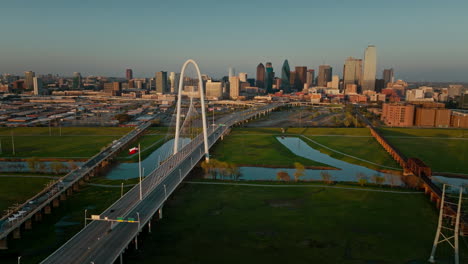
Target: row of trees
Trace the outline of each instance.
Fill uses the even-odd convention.
[[[395,186],[400,183],[395,176],[390,174],[384,174],[384,176],[377,174],[372,175],[370,177],[361,172],[357,172],[356,177],[357,183],[362,186],[371,183],[376,184],[381,186],[386,183],[391,186]],[[294,164],[296,169],[293,175],[296,182],[299,181],[302,176],[304,176],[305,169],[303,165],[297,162]],[[418,177],[406,177],[405,183],[412,188],[416,188],[420,187],[421,182]],[[335,181],[330,173],[326,171],[321,171],[320,174],[323,182],[330,185],[335,183]],[[287,172],[283,171],[278,171],[276,176],[277,180],[282,181],[291,181],[291,176]]]
[[[61,162],[57,161],[47,164],[44,162],[39,161],[39,159],[35,157],[33,157],[26,160],[27,165],[30,172],[37,173],[52,173],[56,174],[67,173],[72,170],[76,169],[78,166],[74,161],[70,160],[66,162]]]
[[[239,169],[235,164],[227,162],[220,161],[215,159],[210,159],[210,161],[209,162],[203,161],[201,164],[202,169],[204,170],[205,175],[209,175],[213,179],[217,179],[218,175],[221,179],[231,178],[229,179],[237,180],[242,176]]]

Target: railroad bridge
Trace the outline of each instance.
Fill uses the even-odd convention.
[[[431,181],[432,173],[432,169],[420,159],[412,157],[408,158],[394,146],[378,131],[374,127],[359,111],[356,111],[357,116],[365,123],[370,130],[371,134],[384,149],[392,156],[394,160],[398,162],[403,169],[403,177],[407,177],[416,176],[420,179],[421,187],[424,190],[425,194],[429,196],[431,202],[434,202],[437,208],[440,208],[443,194],[442,190]],[[462,217],[460,225],[461,234],[468,235],[468,220],[466,217]],[[456,206],[450,205],[444,208],[446,214],[455,217],[457,211]]]

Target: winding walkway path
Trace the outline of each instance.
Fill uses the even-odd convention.
[[[193,184],[217,185],[227,185],[240,186],[259,187],[288,188],[286,187],[299,188],[325,188],[338,189],[353,190],[360,191],[377,192],[386,193],[409,194],[421,194],[425,192],[413,191],[391,191],[374,189],[364,188],[342,187],[337,186],[321,185],[311,185],[307,184],[297,185],[290,185],[268,184],[260,184],[240,183],[218,182],[200,182],[188,181],[184,181],[184,183]]]

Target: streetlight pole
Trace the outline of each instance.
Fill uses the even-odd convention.
[[[141,151],[140,144],[138,144],[138,148],[139,162],[139,182],[140,180],[139,186],[140,202],[142,199],[142,184],[141,186],[142,181],[142,177],[141,173],[142,175],[141,166]]]
[[[84,225],[86,228],[87,223],[87,219],[86,221],[87,215],[87,209],[85,209],[84,218]]]
[[[11,132],[12,146],[13,155],[15,155],[15,151],[14,140],[14,136],[13,129]]]
[[[137,212],[138,224],[138,232],[140,229],[140,217],[139,212]]]
[[[20,264],[21,262],[21,256],[18,256],[18,262],[16,263]]]

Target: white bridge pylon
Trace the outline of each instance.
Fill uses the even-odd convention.
[[[204,98],[203,85],[202,77],[199,68],[197,64],[194,60],[190,59],[183,64],[180,77],[177,101],[176,120],[176,129],[174,143],[174,149],[173,154],[176,154],[178,151],[180,132],[180,123],[181,109],[182,93],[184,76],[185,70],[189,63],[193,64],[197,72],[198,77],[199,81],[199,87],[201,106],[203,133],[204,140],[205,156],[206,160],[209,161],[209,152],[207,136],[207,124],[206,119]]]

